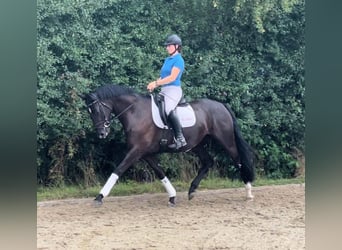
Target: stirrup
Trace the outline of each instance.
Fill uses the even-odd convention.
[[[175,139],[174,143],[169,145],[168,147],[172,149],[176,149],[176,150],[187,145],[187,143],[185,139],[186,138],[179,138]]]

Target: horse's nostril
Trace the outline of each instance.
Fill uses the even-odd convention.
[[[102,131],[98,132],[98,135],[100,139],[103,139],[107,137],[108,133],[107,131]]]

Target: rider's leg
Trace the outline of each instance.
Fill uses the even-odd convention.
[[[184,137],[182,132],[182,128],[175,110],[173,110],[169,113],[168,118],[168,119],[170,122],[174,131],[175,137],[175,141],[173,144],[169,145],[169,148],[176,149],[178,149],[182,147],[187,145],[187,143]]]
[[[175,143],[170,145],[168,146],[173,149],[177,149],[186,145],[187,144],[184,137],[182,132],[182,128],[178,117],[175,111],[175,109],[181,98],[183,93],[181,88],[176,86],[169,86],[167,87],[163,87],[161,91],[161,93],[164,97],[165,103],[165,111],[168,117],[168,120],[174,132],[175,138]]]

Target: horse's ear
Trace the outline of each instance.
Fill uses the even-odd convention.
[[[79,97],[84,100],[86,99],[86,95],[84,94],[78,94]]]

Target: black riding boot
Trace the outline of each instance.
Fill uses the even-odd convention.
[[[174,131],[175,139],[175,140],[174,144],[169,145],[168,147],[174,149],[178,149],[182,147],[187,145],[187,143],[184,137],[182,132],[182,128],[180,122],[176,113],[175,110],[172,110],[168,116],[168,120],[169,120]]]

